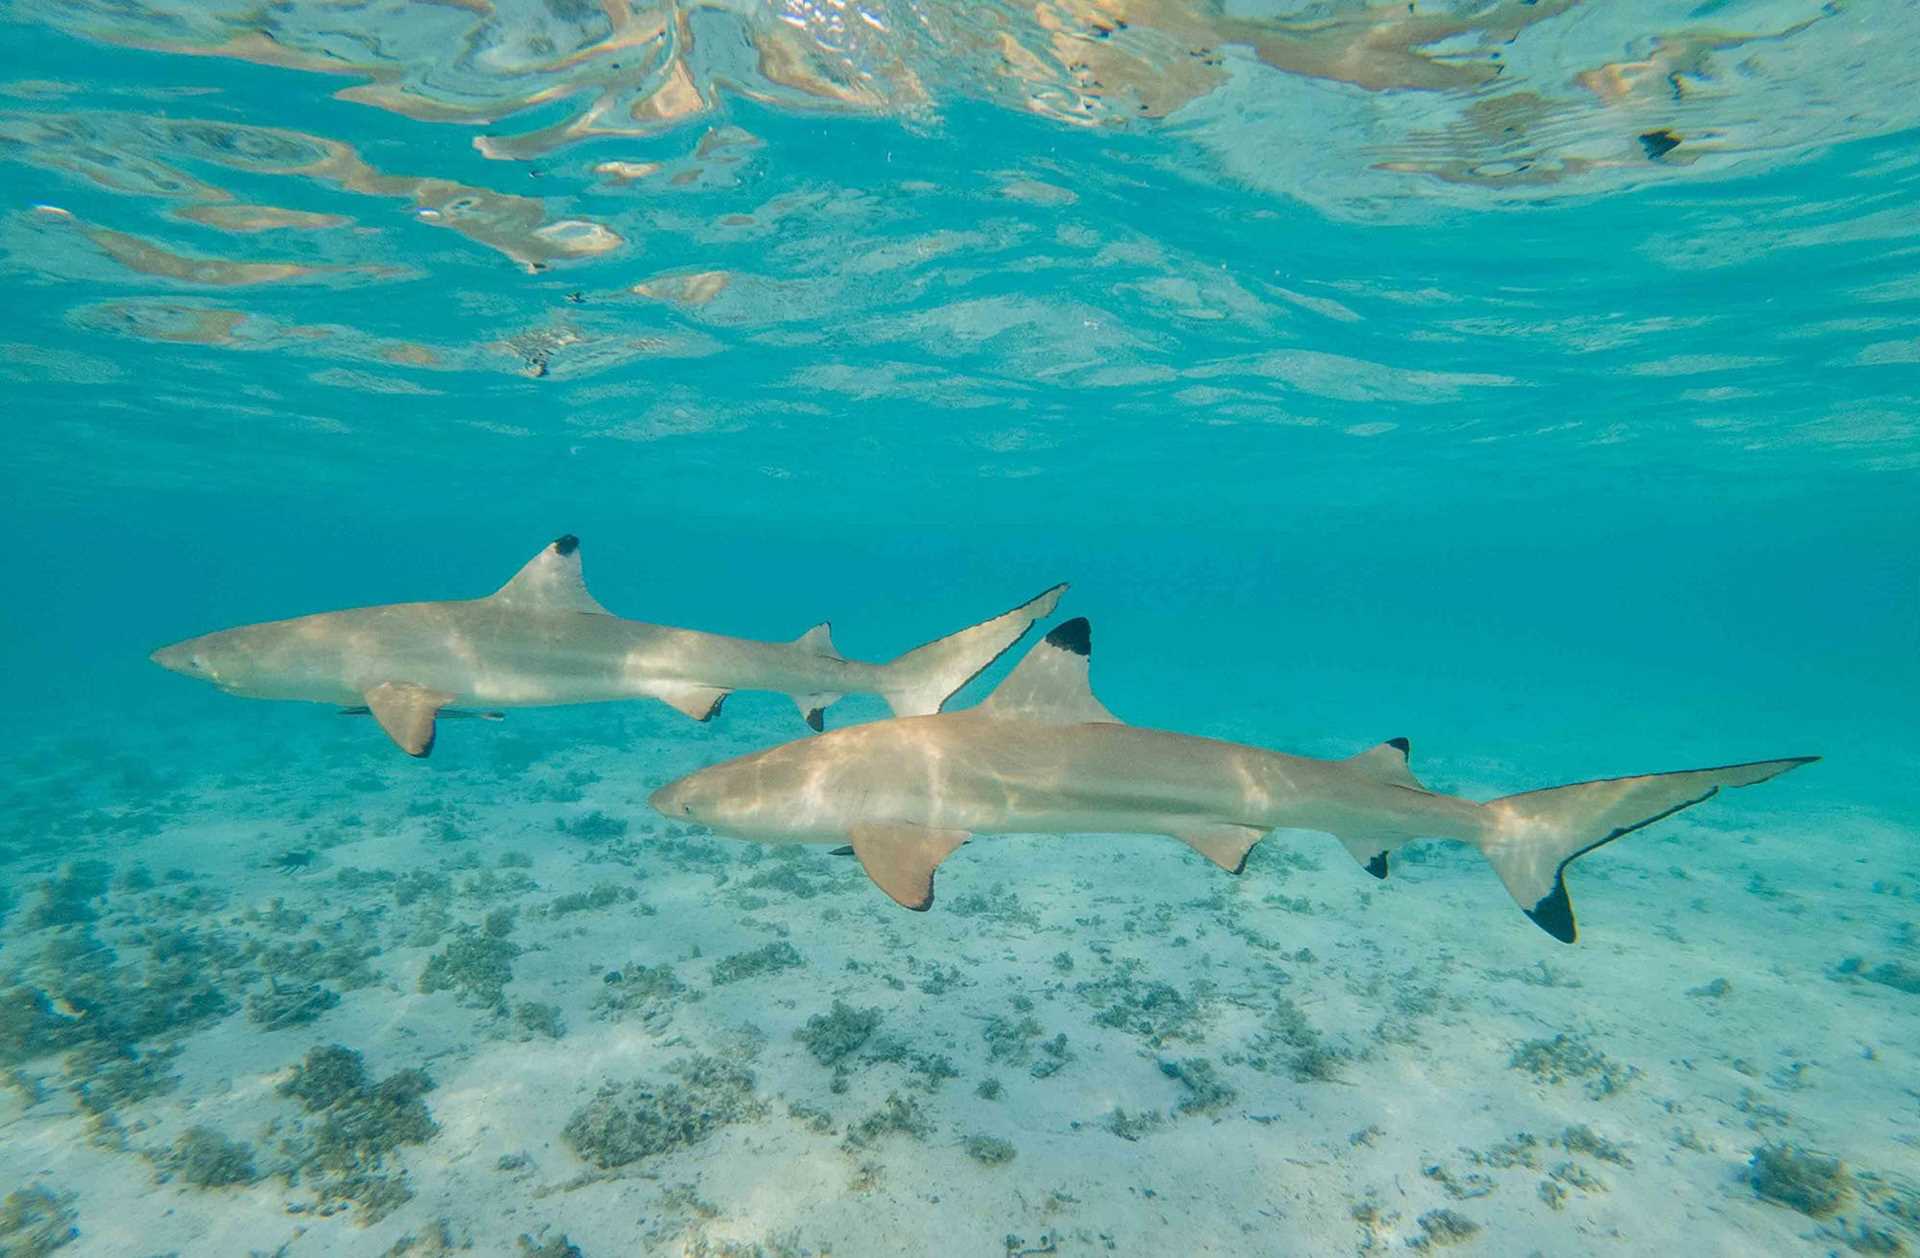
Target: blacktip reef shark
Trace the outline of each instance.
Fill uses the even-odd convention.
[[[976,832],[1143,833],[1173,835],[1228,872],[1239,874],[1251,848],[1275,827],[1330,832],[1375,878],[1386,878],[1390,854],[1416,838],[1449,838],[1478,847],[1530,920],[1558,940],[1573,943],[1577,930],[1563,875],[1573,859],[1730,788],[1764,782],[1817,756],[1587,782],[1507,796],[1484,803],[1428,791],[1410,773],[1407,740],[1393,739],[1345,760],[1308,759],[1233,743],[1125,725],[1095,698],[1089,686],[1089,622],[1075,618],[1053,629],[979,706],[966,710],[848,727],[699,770],[657,790],[650,803],[666,817],[695,819],[721,832],[766,843],[846,843],[879,888],[909,910],[931,907],[935,867]]]
[[[1049,615],[1067,586],[1060,584],[1007,612],[877,665],[842,658],[823,622],[789,643],[762,642],[621,619],[596,602],[584,583],[578,538],[568,534],[550,543],[496,593],[480,599],[395,604],[330,612],[224,630],[153,651],[154,663],[240,696],[339,704],[349,713],[370,714],[402,750],[418,758],[431,752],[439,715],[482,715],[469,707],[534,707],[653,697],[702,722],[712,717],[727,694],[741,688],[791,695],[810,727],[822,729],[824,709],[848,693],[879,693],[901,717],[935,713],[956,692],[1021,638],[1034,621]]]

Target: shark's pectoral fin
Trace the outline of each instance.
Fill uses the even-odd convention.
[[[790,696],[802,715],[807,725],[816,732],[822,731],[824,724],[824,709],[841,699],[843,695],[828,693],[796,694]]]
[[[1364,836],[1339,836],[1339,840],[1352,857],[1373,877],[1384,880],[1388,875],[1388,857],[1394,844],[1381,839]]]
[[[387,681],[364,692],[368,709],[382,728],[400,749],[413,757],[424,757],[431,751],[435,738],[437,714],[457,696],[409,683]]]
[[[851,827],[852,850],[873,882],[894,901],[913,911],[926,911],[933,902],[933,874],[938,865],[971,836],[967,831],[929,828],[907,823],[878,823]]]
[[[1258,828],[1227,823],[1196,826],[1177,832],[1174,836],[1185,842],[1205,858],[1234,875],[1242,873],[1248,853],[1268,832]]]
[[[666,684],[654,692],[657,697],[679,711],[697,721],[705,722],[717,713],[722,702],[731,691],[724,688],[692,684],[676,684]]]

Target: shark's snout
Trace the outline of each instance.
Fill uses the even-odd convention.
[[[651,794],[648,802],[660,814],[670,817],[684,817],[692,815],[692,792],[686,788],[686,780],[682,779],[662,787]]]
[[[211,678],[211,671],[204,656],[192,640],[158,648],[150,653],[149,658],[151,662],[167,670],[187,676],[204,679]]]

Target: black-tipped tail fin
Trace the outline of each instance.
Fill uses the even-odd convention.
[[[1590,851],[1713,796],[1721,789],[1758,784],[1819,758],[1808,756],[1670,773],[1600,780],[1512,795],[1486,803],[1487,825],[1478,845],[1517,903],[1537,926],[1562,942],[1573,943],[1578,929],[1564,879],[1567,865]]]

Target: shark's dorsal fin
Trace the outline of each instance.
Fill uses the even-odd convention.
[[[831,622],[821,622],[795,639],[792,645],[810,653],[834,659],[842,659],[831,638]]]
[[[933,874],[939,864],[970,837],[968,831],[930,828],[909,823],[876,823],[859,824],[851,828],[852,850],[873,882],[888,896],[907,909],[926,912],[933,902]]]
[[[979,706],[979,711],[999,717],[1058,724],[1121,723],[1091,693],[1089,678],[1090,652],[1090,627],[1086,618],[1075,618],[1058,625],[1028,652],[1027,656]]]
[[[491,596],[491,600],[519,610],[556,612],[565,611],[606,615],[610,613],[591,596],[584,583],[578,538],[570,534],[556,539],[524,565],[514,577]]]
[[[440,710],[455,699],[454,695],[431,690],[412,683],[386,682],[365,691],[368,710],[397,746],[411,756],[424,757],[431,752],[436,733],[436,718]]]
[[[1406,738],[1393,738],[1349,758],[1345,762],[1376,780],[1419,790],[1426,789],[1411,773],[1408,760],[1411,745]]]

